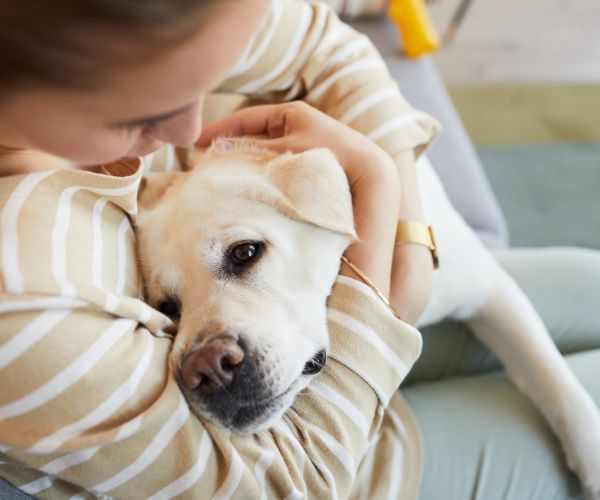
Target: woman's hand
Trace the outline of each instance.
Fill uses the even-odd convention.
[[[197,144],[201,147],[206,147],[220,137],[235,141],[235,137],[252,137],[252,143],[283,153],[290,151],[298,153],[317,147],[329,148],[336,156],[345,171],[352,191],[355,225],[360,241],[351,245],[344,254],[374,282],[384,295],[389,296],[393,250],[397,217],[400,206],[400,183],[394,162],[384,151],[366,137],[301,101],[283,104],[259,106],[241,109],[224,119],[206,126]],[[358,279],[351,269],[343,265],[341,273]]]
[[[205,126],[196,146],[208,147],[213,140],[221,138],[252,137],[252,142],[258,146],[262,146],[281,153],[290,152],[299,153],[313,148],[324,147],[329,149],[333,152],[345,171],[351,187],[362,177],[366,175],[391,176],[395,169],[392,159],[380,148],[365,136],[301,101],[295,101],[290,103],[256,106],[240,109],[224,119]]]

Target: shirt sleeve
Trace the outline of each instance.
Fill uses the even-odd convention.
[[[430,116],[411,107],[399,92],[398,86],[389,73],[384,62],[367,36],[358,33],[341,21],[330,7],[320,2],[307,2],[303,0],[272,0],[269,10],[243,55],[219,91],[244,94],[256,101],[281,102],[301,99],[361,132],[376,142],[392,156],[406,150],[414,150],[417,156],[430,144],[439,131],[439,123]]]
[[[328,303],[328,319],[331,336],[331,357],[321,375],[302,393],[274,429],[250,436],[231,435],[192,414],[166,364],[172,340],[152,333],[133,319],[115,316],[78,300],[28,295],[0,295],[0,475],[27,492],[41,498],[72,497],[83,498],[87,492],[119,498],[271,498],[337,498],[349,495],[357,469],[382,421],[383,410],[420,351],[421,341],[417,330],[393,317],[365,285],[339,276]]]

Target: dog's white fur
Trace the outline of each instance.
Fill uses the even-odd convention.
[[[182,316],[171,359],[174,370],[185,352],[226,328],[242,332],[254,338],[259,351],[271,360],[266,369],[278,394],[288,391],[266,415],[264,420],[245,430],[268,427],[291,404],[293,397],[310,379],[300,375],[303,365],[317,349],[327,344],[324,302],[339,268],[339,257],[352,238],[351,206],[344,175],[334,156],[324,150],[280,157],[254,151],[239,151],[222,154],[213,150],[191,174],[174,174],[149,183],[140,200],[142,209],[138,224],[141,255],[150,303],[156,304],[166,292],[179,295],[183,303]],[[432,166],[424,158],[418,161],[421,195],[429,222],[434,226],[442,267],[437,271],[432,297],[418,325],[422,326],[447,318],[465,320],[476,334],[501,360],[514,383],[538,406],[561,441],[570,467],[578,474],[590,498],[600,498],[600,414],[593,401],[573,375],[553,343],[542,322],[524,293],[498,264],[451,205]],[[236,240],[268,238],[274,248],[252,283],[219,283],[210,267],[220,260],[225,246]],[[206,409],[197,404],[194,410],[206,416]],[[187,227],[174,229],[175,221],[183,221]]]
[[[214,149],[198,158],[192,172],[148,176],[139,194],[140,212],[136,226],[141,261],[148,301],[156,306],[169,295],[181,301],[181,317],[170,358],[172,370],[179,373],[183,357],[224,333],[244,340],[249,346],[265,388],[259,396],[249,397],[246,407],[228,409],[226,413],[247,413],[260,402],[263,413],[252,421],[241,424],[216,416],[204,399],[180,384],[193,410],[239,433],[268,428],[291,404],[297,393],[307,385],[312,377],[302,374],[304,366],[317,352],[328,347],[325,304],[338,271],[340,255],[355,237],[351,199],[344,172],[328,150],[317,150],[298,155],[278,155],[249,148],[224,153]],[[265,253],[245,277],[227,276],[221,268],[230,246],[242,241],[265,241]]]

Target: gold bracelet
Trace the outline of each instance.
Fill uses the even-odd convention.
[[[389,301],[370,279],[355,265],[346,257],[343,254],[341,258],[344,263],[345,263],[369,286],[384,303],[388,307],[395,317],[401,320],[403,320],[398,313]]]
[[[430,250],[432,257],[434,269],[439,269],[439,258],[436,244],[432,228],[431,226],[421,222],[415,221],[400,220],[397,224],[395,246],[407,243],[410,243],[425,246]]]

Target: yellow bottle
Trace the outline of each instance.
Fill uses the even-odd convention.
[[[440,40],[435,27],[432,22],[425,4],[425,0],[390,0],[389,4],[388,15],[397,25],[399,29],[400,35],[403,41],[405,54],[409,57],[417,57],[426,53],[435,51],[440,45]]]

